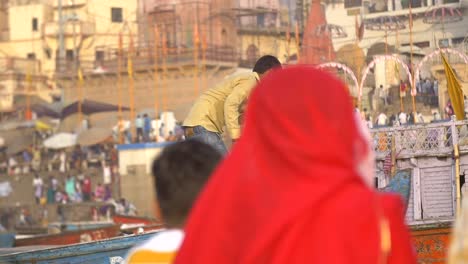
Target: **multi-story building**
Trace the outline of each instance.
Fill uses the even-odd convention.
[[[15,81],[10,81],[7,88],[2,89],[10,95],[2,97],[10,101],[5,103],[10,107],[13,103],[14,95],[25,79],[28,74],[32,75],[33,83],[30,93],[40,93],[39,87],[56,88],[55,77],[76,74],[78,66],[90,71],[98,66],[97,63],[102,54],[97,47],[117,43],[119,32],[133,32],[136,40],[137,26],[136,22],[137,14],[137,0],[112,2],[95,0],[4,0],[0,2],[0,53],[10,62],[0,66],[0,71],[4,73],[10,70],[9,77],[3,77],[3,79],[11,77],[11,61],[31,60],[36,67],[26,66],[20,69],[15,68],[14,72],[20,77],[15,77]],[[44,84],[38,84],[36,80],[43,80]]]
[[[320,11],[325,13],[326,20],[322,24],[312,25],[305,29],[306,36],[315,36],[317,40],[331,38],[331,44],[327,47],[337,55],[333,56],[322,56],[322,61],[314,62],[321,63],[329,61],[331,57],[336,61],[344,63],[351,67],[359,78],[367,65],[375,55],[388,54],[400,54],[401,59],[413,70],[420,60],[434,50],[445,47],[456,49],[466,54],[467,50],[467,33],[466,24],[468,20],[467,0],[442,0],[438,1],[426,0],[399,1],[395,0],[390,1],[384,0],[356,1],[345,1],[321,2],[322,7]],[[407,76],[400,66],[400,74],[395,73],[396,66],[394,62],[380,62],[370,73],[365,86],[363,99],[367,105],[367,93],[374,87],[384,86],[384,90],[397,87],[401,79],[406,80]],[[431,79],[441,75],[434,72],[441,61],[437,56],[435,60],[430,60],[423,66],[420,77]],[[439,89],[439,106],[445,104],[447,98],[444,90]],[[456,67],[462,60],[456,56],[450,56],[451,63]],[[315,17],[319,11],[310,9],[309,20]],[[353,88],[352,95],[357,96],[357,88]],[[349,65],[356,63],[359,56],[360,65]],[[444,87],[443,80],[439,80],[442,88]],[[414,25],[410,31],[410,24]],[[399,91],[394,91],[395,95]]]

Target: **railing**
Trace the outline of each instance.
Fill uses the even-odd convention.
[[[25,73],[35,74],[40,73],[41,69],[40,65],[40,61],[36,60],[21,58],[9,57],[5,57],[7,58],[0,58],[0,72],[5,72],[12,71],[18,73]]]
[[[56,62],[56,73],[60,75],[70,75],[72,76],[77,75],[78,71],[78,65],[80,66],[83,72],[87,72],[92,71],[95,67],[94,61],[90,60],[82,60],[80,59],[79,63],[75,62],[74,60],[62,59],[57,59]]]
[[[91,22],[85,21],[66,21],[63,26],[64,34],[72,36],[75,35],[79,36],[80,35],[88,36],[95,33],[95,24]],[[43,34],[46,36],[51,36],[53,37],[58,35],[59,31],[59,23],[56,21],[52,22],[48,22],[43,25]]]
[[[83,72],[86,73],[93,72],[100,68],[107,72],[118,72],[118,66],[117,49],[106,51],[107,56],[103,59],[97,60],[84,60],[80,58],[79,64]],[[238,58],[235,49],[232,47],[208,46],[206,50],[205,55],[205,59],[208,64],[213,62],[220,63],[224,62],[232,64],[237,64]],[[132,57],[132,62],[134,71],[151,69],[155,67],[155,62],[154,49],[146,47],[142,48],[135,48],[134,54]],[[167,55],[164,56],[165,65],[169,67],[174,64],[194,63],[194,49],[180,48],[168,48]],[[63,76],[75,76],[77,73],[77,64],[72,60],[65,60],[56,60],[56,74]],[[128,53],[126,48],[122,55],[122,60],[121,71],[127,71],[128,59]],[[162,67],[163,62],[162,51],[159,47],[157,67]],[[201,48],[198,51],[198,63],[201,64],[203,59]]]
[[[468,120],[456,121],[454,119],[435,123],[404,126],[397,126],[371,129],[371,133],[373,141],[373,145],[378,159],[382,159],[389,154],[393,146],[398,156],[402,158],[406,157],[425,156],[442,156],[451,155],[454,145],[458,144],[461,151],[468,151]]]

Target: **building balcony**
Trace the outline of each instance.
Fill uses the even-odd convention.
[[[5,57],[7,58],[0,58],[0,72],[8,73],[9,72],[15,73],[30,74],[38,74],[41,72],[40,61],[36,60],[21,58],[9,57]]]
[[[72,8],[80,6],[86,5],[87,1],[88,0],[62,0],[62,8]],[[58,8],[58,1],[56,0],[49,0],[48,4],[54,7],[54,8]]]
[[[381,8],[371,5],[371,1],[365,0],[362,3],[363,12],[366,13],[366,19],[377,18],[383,16],[409,16],[409,6],[405,5],[396,6],[386,6]],[[443,2],[439,4],[435,4],[432,0],[415,0],[411,11],[413,15],[421,14],[425,13],[432,7],[447,7],[456,8],[460,7],[460,0],[443,0]]]
[[[66,21],[63,27],[64,36],[80,36],[84,37],[89,36],[95,34],[95,24],[91,22],[83,21]],[[47,37],[57,37],[59,33],[60,28],[58,22],[48,22],[43,25],[43,35]]]

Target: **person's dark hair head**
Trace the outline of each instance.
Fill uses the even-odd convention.
[[[272,68],[281,67],[281,63],[280,62],[276,57],[269,55],[265,55],[258,59],[253,69],[253,72],[255,72],[259,74],[263,74]]]
[[[192,139],[172,144],[166,147],[158,158],[153,163],[152,168],[157,196],[162,216],[169,227],[182,227],[191,208],[193,203],[206,182],[222,158],[221,154],[211,146],[199,141]]]
[[[145,117],[145,118],[149,116],[146,114],[144,114],[143,117]]]

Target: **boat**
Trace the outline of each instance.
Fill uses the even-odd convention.
[[[158,232],[152,232],[143,234],[126,236],[91,242],[75,244],[66,246],[48,246],[50,247],[39,246],[39,248],[31,247],[25,247],[6,249],[0,249],[0,263],[45,264],[53,263],[56,264],[80,264],[84,263],[103,264],[123,264],[125,256],[131,248],[137,244],[147,240]]]
[[[387,176],[385,172],[385,165],[391,159],[392,169],[399,170],[407,170],[411,171],[409,194],[405,219],[411,231],[412,239],[419,263],[446,263],[449,246],[450,236],[461,202],[462,184],[468,184],[461,181],[461,174],[468,166],[468,120],[458,121],[454,119],[450,120],[430,123],[377,128],[371,130],[376,156],[376,171],[379,187],[386,187],[392,185],[392,178]],[[399,187],[391,187],[395,189],[403,189]]]
[[[120,225],[111,225],[109,226],[90,229],[71,231],[66,231],[62,233],[54,234],[40,235],[21,238],[17,238],[15,241],[15,247],[29,246],[44,245],[67,245],[76,243],[100,240],[108,238],[116,237],[121,233],[120,229]]]
[[[23,235],[34,235],[43,234],[47,233],[47,228],[41,227],[29,227],[17,226],[13,229],[15,230],[16,234]]]
[[[139,234],[149,232],[157,231],[162,230],[165,228],[164,225],[160,224],[147,225],[135,224],[123,224],[122,226],[121,224],[121,229],[122,233],[127,234]]]
[[[15,241],[15,235],[14,233],[4,232],[0,232],[0,248],[5,248],[12,247]]]
[[[448,251],[450,243],[450,236],[452,229],[451,227],[452,223],[450,222],[441,223],[424,225],[418,225],[411,228],[412,239],[417,253],[419,263],[429,263],[442,264],[446,263],[446,255]]]
[[[112,217],[114,223],[119,224],[139,224],[146,225],[161,224],[161,222],[154,218],[135,216],[121,215],[117,214]]]
[[[71,231],[82,230],[95,229],[109,226],[114,225],[114,222],[110,221],[87,221],[85,222],[67,222],[63,223],[57,222],[51,223],[49,224],[49,228],[58,228],[62,229],[66,231]]]

